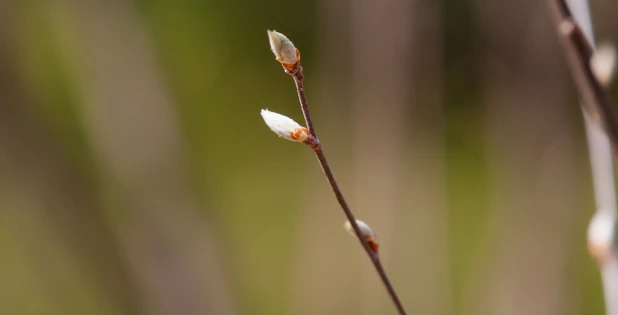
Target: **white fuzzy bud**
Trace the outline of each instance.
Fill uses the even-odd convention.
[[[268,127],[280,137],[292,141],[304,143],[313,146],[317,145],[317,142],[315,138],[308,129],[302,126],[290,118],[280,114],[263,109],[261,111],[261,115]]]
[[[361,234],[369,244],[375,253],[378,253],[379,246],[376,235],[373,231],[369,225],[362,221],[357,219],[356,222],[361,232]],[[346,231],[352,236],[356,236],[354,229],[349,221],[346,221],[343,226]]]
[[[592,256],[593,256],[600,262],[602,262],[615,253],[615,238],[616,218],[613,212],[609,211],[597,211],[589,223],[587,234],[588,240],[588,248]]]
[[[292,42],[284,35],[276,31],[268,30],[268,34],[270,45],[272,51],[275,55],[277,60],[283,64],[291,66],[297,63],[299,59],[300,55],[298,51]]]
[[[603,43],[599,45],[591,58],[590,63],[591,69],[593,73],[602,85],[605,86],[609,85],[613,78],[616,66],[616,49],[614,45],[610,43]]]

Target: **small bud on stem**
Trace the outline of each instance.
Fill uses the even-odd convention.
[[[369,225],[362,221],[357,219],[356,222],[360,230],[362,235],[376,254],[378,254],[379,244],[377,240],[377,235],[373,231]],[[346,221],[343,226],[346,231],[352,236],[356,236],[356,235],[351,223],[348,221]]]
[[[606,87],[610,84],[613,79],[615,71],[616,65],[616,49],[614,45],[610,43],[604,43],[599,45],[594,53],[591,58],[590,63],[591,68],[593,73],[601,84]]]
[[[306,144],[313,148],[317,147],[319,143],[315,137],[311,134],[309,130],[288,117],[280,114],[263,109],[261,112],[263,118],[268,127],[280,137],[292,141]]]
[[[602,210],[595,213],[589,224],[587,233],[588,237],[588,248],[590,253],[599,263],[603,263],[608,258],[615,254],[616,236],[615,232],[616,226],[616,216],[611,212]]]
[[[270,31],[269,29],[268,34],[269,40],[272,52],[276,55],[276,60],[280,62],[285,69],[289,71],[292,71],[294,67],[300,60],[300,53],[291,41],[284,35],[276,31]]]

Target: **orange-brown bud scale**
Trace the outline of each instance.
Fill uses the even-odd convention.
[[[295,68],[297,68],[300,64],[300,53],[298,49],[296,49],[297,62],[294,64],[285,63],[283,57],[277,57],[276,60],[280,62],[284,69],[288,71],[289,72],[294,72]]]
[[[588,242],[588,250],[591,256],[596,259],[599,264],[603,264],[610,256],[611,258],[611,251],[606,247],[600,246],[589,241]]]
[[[304,127],[300,127],[302,128],[296,128],[290,133],[290,137],[294,140],[298,140],[303,141],[310,135],[310,133],[308,129]]]
[[[369,245],[375,253],[378,253],[379,251],[379,245],[375,239],[372,236],[368,235],[364,237],[367,241]]]

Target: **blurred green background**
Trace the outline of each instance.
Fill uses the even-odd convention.
[[[544,1],[368,0],[315,1],[187,0],[91,0],[77,1],[1,0],[0,11],[0,315],[133,314],[393,314],[393,307],[363,251],[341,228],[344,218],[309,148],[276,138],[258,115],[263,107],[302,121],[292,78],[285,75],[269,50],[266,29],[275,29],[287,35],[302,52],[307,94],[321,142],[354,212],[378,233],[384,265],[410,314],[603,314],[603,303],[598,270],[586,251],[585,228],[594,208],[585,138],[575,92]],[[598,39],[616,40],[618,2],[594,0],[591,6]]]

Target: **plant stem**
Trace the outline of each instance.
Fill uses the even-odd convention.
[[[382,281],[389,295],[399,314],[403,315],[407,314],[383,267],[378,253],[374,251],[364,237],[348,204],[345,199],[343,194],[335,178],[321,145],[318,140],[318,145],[313,148],[324,173],[327,178],[331,188],[347,219],[350,223],[359,241],[372,262]],[[313,136],[318,139],[311,118],[307,100],[305,94],[303,81],[304,77],[301,65],[296,65],[292,71],[287,71],[294,79],[302,111],[308,128]]]
[[[396,292],[389,279],[381,263],[378,253],[374,252],[373,250],[363,236],[356,222],[356,220],[339,187],[322,148],[319,146],[314,150],[322,168],[337,199],[347,218],[354,230],[355,234],[371,260],[382,281],[398,311],[401,314],[406,314],[405,310],[398,297]]]
[[[582,105],[588,141],[596,203],[596,214],[609,213],[615,225],[616,211],[615,186],[613,173],[612,156],[612,148],[614,153],[613,157],[616,162],[618,155],[618,123],[610,97],[590,68],[590,59],[594,52],[592,28],[587,0],[563,0],[549,0],[551,12],[559,32],[571,71],[577,87],[583,99]],[[605,257],[596,257],[601,271],[606,308],[606,315],[618,315],[618,258],[616,254],[616,246],[613,242],[605,250]]]
[[[311,117],[306,96],[305,94],[303,81],[304,77],[303,70],[301,66],[297,65],[294,72],[288,73],[293,76],[295,83],[299,100],[305,121],[307,127],[313,136],[317,138],[314,127]]]
[[[605,89],[593,73],[589,63],[595,48],[575,20],[571,11],[567,3],[563,0],[550,0],[551,11],[558,28],[563,45],[571,70],[572,75],[584,101],[584,109],[595,121],[603,127],[611,141],[614,152],[614,156],[618,156],[618,122],[611,99]]]

